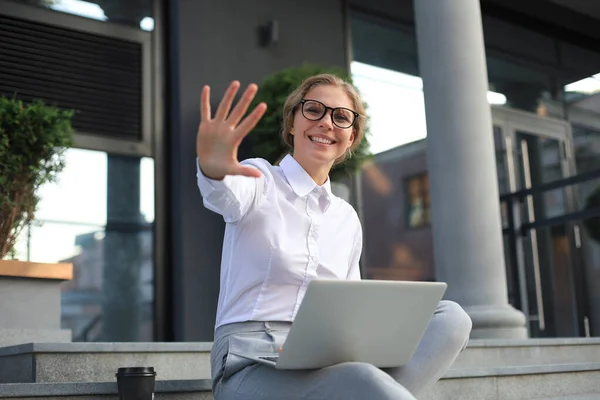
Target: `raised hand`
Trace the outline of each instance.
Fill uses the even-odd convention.
[[[237,105],[230,111],[235,96],[241,84],[237,81],[233,81],[228,88],[216,111],[214,118],[211,118],[210,95],[210,86],[204,86],[202,90],[200,108],[201,120],[197,135],[197,154],[199,161],[199,166],[203,174],[209,178],[221,181],[226,175],[240,175],[252,177],[261,177],[259,169],[248,166],[242,166],[237,159],[238,148],[242,140],[256,125],[266,110],[266,103],[260,103],[249,115],[242,119],[255,95],[258,89],[257,85],[252,84],[246,89]]]

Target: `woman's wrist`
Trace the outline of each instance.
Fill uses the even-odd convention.
[[[217,174],[212,173],[209,168],[208,171],[205,165],[204,167],[201,162],[200,162],[198,157],[198,166],[200,171],[204,176],[205,177],[211,180],[218,181],[222,181],[225,177],[225,176]]]

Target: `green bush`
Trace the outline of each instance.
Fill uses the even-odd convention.
[[[0,260],[12,252],[17,238],[24,227],[33,220],[39,199],[36,195],[38,188],[45,183],[54,181],[64,167],[64,151],[72,145],[73,135],[71,123],[73,112],[45,105],[40,99],[27,105],[15,98],[0,97]]]
[[[268,107],[266,112],[251,134],[253,146],[253,156],[263,158],[274,163],[289,151],[280,134],[282,122],[282,110],[288,95],[294,90],[308,77],[323,73],[329,73],[334,74],[351,83],[351,77],[341,68],[328,67],[306,64],[301,66],[284,69],[266,77],[260,86],[258,93],[254,101],[254,105],[264,101]],[[334,167],[330,175],[332,181],[338,180],[351,175],[360,169],[364,161],[370,157],[368,138],[368,123],[367,125],[364,139],[351,157],[344,162]]]
[[[586,229],[591,238],[596,241],[600,243],[600,216],[595,216],[597,217],[588,218],[583,222]],[[600,208],[600,184],[586,199],[585,205],[585,209]]]

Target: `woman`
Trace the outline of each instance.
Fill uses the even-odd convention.
[[[211,361],[214,399],[412,399],[440,378],[467,343],[472,321],[457,303],[441,301],[411,361],[403,367],[382,370],[366,363],[344,363],[318,370],[302,371],[282,371],[230,354],[246,350],[270,352],[282,345],[309,283],[313,279],[360,279],[359,262],[362,246],[362,230],[356,213],[350,205],[332,194],[328,175],[334,164],[341,162],[358,146],[364,135],[365,112],[356,90],[348,83],[334,76],[325,74],[309,78],[290,94],[284,106],[282,136],[292,151],[276,167],[261,159],[250,159],[238,164],[237,149],[241,141],[255,126],[266,110],[265,103],[259,104],[247,117],[243,118],[258,89],[254,83],[247,88],[236,106],[230,110],[240,82],[234,81],[228,88],[213,118],[210,109],[210,89],[205,85],[201,98],[201,121],[197,136],[197,155],[198,185],[206,207],[222,215],[226,223],[221,269],[221,283]]]

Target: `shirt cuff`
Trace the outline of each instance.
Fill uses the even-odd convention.
[[[216,190],[221,190],[228,187],[232,177],[227,175],[221,180],[216,180],[206,177],[200,169],[199,164],[198,158],[196,158],[197,180],[197,184],[200,191],[203,196],[206,196],[212,192]]]

